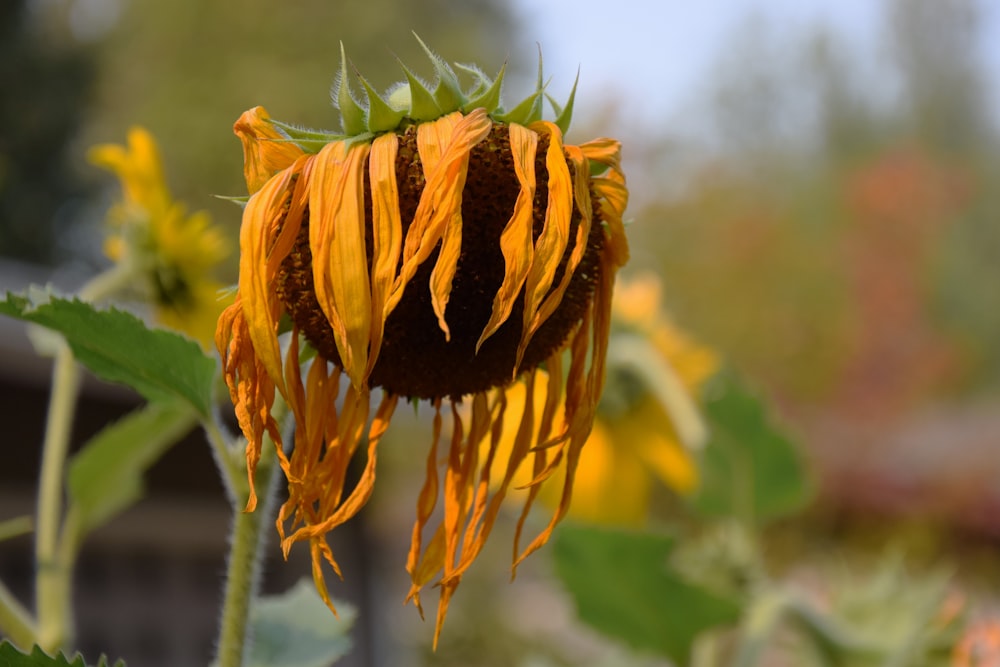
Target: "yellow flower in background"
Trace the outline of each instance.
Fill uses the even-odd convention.
[[[699,480],[695,455],[707,438],[707,432],[696,403],[705,382],[719,370],[719,358],[713,350],[693,340],[674,325],[664,310],[659,279],[650,273],[616,285],[613,307],[613,327],[608,359],[609,383],[598,411],[598,423],[606,439],[599,447],[587,448],[579,474],[581,488],[589,486],[591,493],[581,492],[588,500],[576,507],[579,517],[597,521],[639,524],[646,519],[654,484],[659,483],[682,495],[693,493]],[[589,462],[586,457],[603,449],[614,465],[600,465],[596,458]],[[623,470],[624,479],[614,479],[613,470]]]
[[[242,221],[239,293],[220,319],[216,340],[239,422],[248,440],[247,459],[251,483],[266,431],[274,441],[288,481],[288,499],[279,511],[278,528],[286,555],[296,541],[309,543],[317,588],[329,605],[322,563],[340,572],[325,536],[359,511],[373,491],[379,440],[391,420],[398,398],[430,401],[437,412],[407,565],[412,580],[409,596],[420,609],[420,590],[438,576],[439,598],[435,643],[452,594],[486,541],[516,471],[522,464],[540,472],[568,462],[559,486],[563,495],[548,526],[515,558],[515,564],[542,545],[568,508],[576,463],[590,431],[603,381],[614,277],[628,253],[621,220],[627,197],[616,140],[601,139],[575,146],[563,142],[573,97],[552,123],[540,119],[545,95],[540,71],[535,93],[506,113],[499,103],[503,69],[494,81],[475,68],[462,67],[475,81],[471,90],[462,89],[453,68],[428,50],[439,80],[431,90],[404,67],[407,79],[384,100],[359,76],[368,100],[364,107],[352,98],[345,59],[336,96],[344,128],[340,136],[306,132],[271,120],[261,107],[246,112],[233,127],[243,143],[249,200]],[[277,389],[296,421],[294,449],[286,456],[272,411]],[[505,393],[517,376],[530,388],[540,384],[541,409],[509,406]],[[364,442],[368,459],[357,486],[346,492],[345,473]],[[303,343],[319,353],[310,363],[299,364]],[[370,398],[377,387],[382,395],[370,421]],[[514,446],[498,454],[506,437]]]
[[[88,157],[93,163],[116,173],[122,185],[123,199],[108,212],[110,232],[105,243],[105,251],[109,258],[135,272],[139,297],[153,307],[157,321],[166,326],[185,332],[205,345],[212,340],[218,316],[225,304],[219,297],[223,285],[212,277],[218,266],[230,253],[229,245],[220,230],[212,225],[209,215],[204,210],[188,215],[185,205],[172,199],[164,178],[162,163],[156,143],[151,134],[143,128],[134,127],[129,130],[127,146],[105,144],[92,147]]]
[[[574,487],[575,498],[569,514],[581,520],[599,523],[640,525],[647,519],[655,484],[661,484],[681,495],[693,492],[699,482],[695,454],[707,435],[695,401],[705,381],[719,369],[716,353],[690,339],[673,325],[662,309],[660,282],[655,276],[649,274],[616,284],[612,306],[612,327],[607,360],[608,381],[597,411],[597,419],[579,460]],[[560,491],[547,482],[530,491],[548,505],[559,503]],[[525,404],[526,385],[521,383],[508,392],[508,403],[514,407]],[[526,487],[538,473],[526,468],[519,470],[513,482],[515,487]],[[535,410],[541,410],[542,401],[535,384]],[[504,447],[514,446],[509,438]]]

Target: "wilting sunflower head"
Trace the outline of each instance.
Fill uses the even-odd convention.
[[[104,144],[92,147],[88,156],[93,163],[116,173],[122,185],[123,199],[108,212],[110,232],[105,241],[105,254],[135,277],[133,288],[141,299],[153,306],[157,320],[164,325],[187,333],[204,344],[210,343],[222,305],[218,294],[223,285],[214,278],[215,271],[231,250],[220,230],[212,225],[209,215],[204,210],[189,215],[184,204],[173,199],[166,184],[158,148],[152,135],[144,128],[134,127],[129,130],[127,146]]]
[[[249,199],[243,213],[238,301],[219,320],[217,343],[242,429],[248,439],[247,457],[251,480],[266,430],[281,448],[279,427],[271,413],[276,388],[296,419],[294,450],[281,460],[289,481],[289,498],[279,513],[278,527],[286,552],[295,541],[309,541],[319,591],[328,600],[321,569],[323,559],[339,572],[324,535],[357,512],[372,492],[378,439],[387,426],[398,398],[429,400],[436,409],[435,427],[407,565],[414,582],[409,596],[420,606],[419,590],[441,572],[438,632],[452,592],[484,543],[518,467],[526,466],[540,482],[564,462],[563,498],[549,526],[517,559],[542,545],[568,506],[576,460],[589,432],[603,382],[614,276],[629,254],[621,221],[627,199],[618,141],[599,139],[576,146],[563,142],[574,99],[554,107],[555,121],[541,119],[545,93],[540,64],[537,90],[507,111],[500,102],[503,68],[494,80],[472,67],[460,67],[473,82],[462,88],[456,70],[428,50],[437,80],[429,86],[404,66],[405,80],[383,98],[358,74],[365,102],[353,97],[345,58],[334,96],[341,113],[342,133],[304,131],[272,120],[261,106],[244,113],[233,128],[243,144]],[[531,384],[541,368],[546,369],[544,409],[522,408],[516,420],[515,448],[501,459],[495,454],[509,416],[504,391],[518,377]],[[368,460],[361,480],[344,499],[344,473],[367,428]],[[451,404],[450,446],[441,466],[437,457],[445,404]],[[377,387],[383,396],[369,425],[369,398]],[[445,507],[435,530],[428,529],[440,495]],[[301,345],[311,346],[318,353],[301,366]],[[479,443],[486,436],[495,445],[479,457]],[[278,337],[288,331],[284,355]],[[348,385],[338,400],[341,374]],[[565,416],[556,426],[556,408]]]

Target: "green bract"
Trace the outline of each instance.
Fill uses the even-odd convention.
[[[493,79],[476,66],[455,63],[454,67],[432,51],[415,35],[435,70],[436,82],[430,86],[400,61],[405,80],[394,84],[384,96],[379,94],[358,71],[355,75],[364,93],[363,101],[356,98],[351,88],[345,50],[341,43],[341,68],[332,94],[334,106],[340,110],[342,133],[329,133],[303,129],[274,120],[270,121],[307,152],[316,152],[329,142],[348,139],[363,140],[382,133],[399,130],[413,124],[431,121],[456,111],[466,113],[479,108],[484,108],[492,119],[501,123],[526,125],[542,119],[543,101],[547,100],[555,112],[555,123],[564,134],[570,125],[578,78],[564,106],[559,104],[544,91],[548,82],[544,80],[541,53],[539,59],[535,91],[508,110],[502,105],[501,90],[506,69],[505,63]],[[470,87],[463,89],[456,69],[474,79]]]

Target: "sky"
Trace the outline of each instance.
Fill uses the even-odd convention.
[[[793,38],[806,34],[810,27],[826,23],[840,36],[851,41],[856,52],[874,59],[885,56],[877,52],[885,3],[878,0],[707,0],[701,3],[678,0],[619,0],[615,4],[602,0],[513,0],[530,40],[542,44],[546,70],[557,77],[552,84],[558,98],[567,94],[578,66],[582,69],[578,97],[580,108],[599,108],[602,98],[621,90],[630,97],[650,100],[649,112],[639,111],[642,120],[655,120],[651,114],[674,116],[698,93],[701,81],[723,54],[726,46],[749,15],[760,16],[778,38],[786,33]],[[989,0],[979,3],[987,9],[982,13],[984,54],[994,82],[1000,70],[1000,8]]]

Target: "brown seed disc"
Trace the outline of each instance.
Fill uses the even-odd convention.
[[[517,298],[508,320],[475,352],[475,346],[491,314],[494,296],[502,283],[506,266],[498,242],[519,194],[506,125],[495,125],[488,137],[472,149],[462,205],[462,246],[445,315],[452,337],[447,342],[432,308],[429,280],[438,255],[437,248],[418,269],[386,323],[382,347],[368,382],[400,396],[427,399],[461,396],[508,384],[514,376],[513,368],[522,328],[524,293]],[[559,306],[533,337],[526,350],[519,371],[534,369],[561,346],[584,315],[599,276],[603,234],[596,205],[586,249]],[[294,321],[321,356],[339,366],[340,362],[332,330],[315,298],[311,265],[307,211],[294,248],[282,264],[277,277],[277,291]],[[417,150],[415,127],[401,135],[396,167],[404,236],[414,216],[425,181]],[[542,232],[547,201],[546,136],[541,136],[537,149],[533,233],[535,241]],[[568,237],[569,242],[552,284],[557,286],[565,270],[581,216],[574,208]],[[366,243],[371,267],[371,199],[366,169],[365,185]]]

